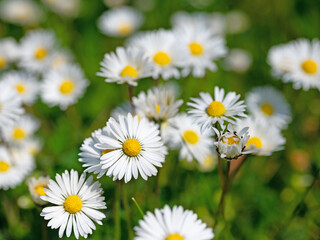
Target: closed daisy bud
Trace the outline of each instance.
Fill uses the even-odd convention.
[[[48,203],[40,198],[40,197],[45,195],[44,187],[45,188],[47,188],[50,178],[48,177],[41,177],[37,179],[35,178],[30,178],[32,179],[28,182],[28,186],[30,194],[33,200],[36,204],[43,205],[47,204]]]

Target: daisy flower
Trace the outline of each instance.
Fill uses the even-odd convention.
[[[218,153],[221,157],[229,160],[233,160],[238,158],[244,154],[248,154],[256,151],[256,149],[250,150],[248,151],[244,149],[246,149],[246,145],[250,137],[248,133],[248,127],[243,128],[239,132],[235,131],[234,131],[233,127],[230,123],[227,128],[222,130],[221,132],[219,131],[215,128],[213,128],[218,137],[217,143],[216,141],[215,143],[217,149],[216,149]]]
[[[11,38],[4,38],[0,40],[0,71],[6,69],[11,63],[16,61],[18,59],[19,55],[19,48],[17,43],[15,39]]]
[[[165,156],[167,152],[166,148],[163,143],[157,126],[149,122],[146,118],[141,118],[140,121],[137,115],[133,117],[130,113],[126,116],[119,116],[118,121],[112,118],[111,117],[107,123],[107,129],[110,133],[110,135],[97,135],[97,137],[101,143],[98,143],[93,146],[105,152],[100,158],[102,166],[102,169],[107,169],[106,175],[110,177],[113,176],[113,180],[121,180],[123,177],[125,182],[129,182],[133,176],[137,180],[139,173],[145,181],[149,177],[157,174],[157,167],[162,167],[162,163],[165,161]]]
[[[38,130],[40,125],[39,121],[35,118],[29,115],[23,115],[12,125],[7,127],[3,129],[3,134],[5,139],[10,142],[15,143],[21,143],[28,139],[29,138]]]
[[[139,29],[143,22],[143,15],[137,10],[133,8],[127,6],[123,6],[106,11],[98,20],[98,26],[101,32],[106,35],[110,36],[119,37],[124,37],[129,35]]]
[[[233,49],[229,51],[223,62],[223,68],[229,71],[233,71],[239,73],[244,73],[248,71],[248,70],[251,66],[252,62],[252,57],[250,53],[245,50],[241,49]]]
[[[85,77],[81,68],[76,65],[66,65],[58,69],[49,71],[44,77],[44,80],[41,87],[41,94],[42,100],[50,106],[59,106],[63,111],[69,106],[76,103],[78,99],[82,96],[88,84],[88,81]]]
[[[33,1],[29,0],[5,0],[1,2],[0,7],[0,15],[3,20],[11,23],[20,25],[24,26],[28,26],[35,25],[39,23],[42,17],[42,12],[38,5]]]
[[[35,30],[28,32],[26,36],[21,40],[20,59],[20,66],[27,70],[32,72],[41,73],[47,70],[49,66],[50,62],[50,57],[56,45],[56,41],[54,33],[50,31],[46,30]]]
[[[62,49],[59,50],[54,52],[50,55],[50,64],[49,64],[50,69],[54,69],[55,70],[60,68],[64,66],[72,63],[73,56],[72,55],[68,50]]]
[[[34,202],[39,205],[44,205],[48,203],[40,198],[40,197],[45,195],[44,187],[45,188],[47,188],[50,178],[48,177],[41,177],[37,179],[35,178],[30,178],[32,179],[28,182],[28,186],[30,194]]]
[[[235,10],[227,13],[225,17],[226,25],[226,32],[229,34],[238,34],[243,32],[248,29],[248,28],[250,24],[250,20],[247,14],[244,12],[236,10]]]
[[[132,107],[129,101],[127,101],[123,103],[118,106],[111,111],[110,116],[117,119],[120,115],[126,116],[128,113],[132,113]]]
[[[209,93],[200,93],[200,98],[191,98],[192,102],[188,102],[187,105],[191,107],[188,112],[195,120],[195,122],[201,125],[201,129],[204,130],[209,128],[217,122],[222,126],[223,126],[225,122],[234,123],[239,117],[243,117],[247,116],[244,113],[246,107],[243,100],[239,101],[240,95],[238,95],[234,92],[230,92],[225,95],[224,89],[220,89],[217,87],[215,87],[214,92],[214,100]]]
[[[80,0],[69,0],[67,1],[63,0],[41,0],[47,5],[48,5],[51,10],[61,16],[71,18],[75,17],[78,15],[81,4]]]
[[[2,76],[2,80],[4,84],[10,86],[20,97],[23,103],[27,104],[28,105],[32,105],[36,99],[37,97],[39,88],[38,87],[38,82],[35,77],[31,74],[27,72],[21,71],[11,71],[6,73]]]
[[[168,205],[165,205],[163,209],[155,209],[155,213],[147,212],[143,219],[139,221],[139,226],[134,228],[136,235],[135,240],[144,240],[148,239],[153,240],[189,240],[193,239],[202,240],[210,240],[214,238],[214,234],[211,228],[208,228],[206,224],[202,222],[194,212],[190,210],[184,210],[182,206],[175,206],[171,209]]]
[[[193,28],[196,26],[208,27],[208,23],[210,18],[210,14],[202,12],[196,12],[190,13],[183,11],[176,11],[171,17],[171,23],[173,27],[173,29],[176,29],[188,27]]]
[[[37,155],[40,151],[43,145],[43,143],[40,139],[33,137],[26,139],[22,144],[22,149],[32,156],[33,156]]]
[[[288,124],[291,120],[291,112],[290,107],[285,98],[279,91],[274,88],[270,86],[266,86],[262,87],[258,87],[254,88],[251,92],[247,93],[246,98],[246,103],[248,110],[253,116],[264,119],[272,125],[274,125],[282,129],[287,127]]]
[[[193,119],[185,114],[181,114],[169,120],[169,124],[176,130],[176,132],[173,137],[177,139],[172,141],[180,143],[177,148],[181,150],[179,155],[180,159],[186,159],[187,161],[191,161],[194,159],[200,162],[208,154],[213,150],[210,149],[214,148],[214,142],[212,136],[211,131],[206,131],[205,133],[201,133],[199,125],[195,124]]]
[[[198,167],[200,171],[205,172],[209,172],[215,169],[215,168],[217,164],[217,153],[215,150],[205,155],[204,156],[204,157],[199,160],[199,164]]]
[[[166,80],[170,78],[180,78],[180,73],[177,67],[183,65],[185,62],[185,54],[182,47],[177,43],[175,36],[171,31],[160,29],[160,30],[144,33],[139,34],[135,36],[129,40],[129,46],[137,48],[143,51],[146,57],[148,57],[152,63],[154,69],[152,76],[155,80],[161,76],[161,77]]]
[[[194,77],[200,78],[204,76],[207,70],[216,71],[217,67],[214,61],[222,57],[226,54],[227,50],[225,46],[225,41],[222,37],[215,35],[212,31],[202,24],[195,25],[190,25],[192,26],[185,25],[175,30],[175,34],[178,42],[183,48],[183,50],[186,54],[186,61],[185,65],[182,70],[182,76],[187,77],[191,72]]]
[[[311,88],[316,88],[320,91],[320,41],[317,39],[310,41],[306,39],[300,39],[290,43],[293,52],[292,55],[294,60],[292,67],[292,71],[286,74],[286,77],[293,82],[293,87],[297,89],[309,90]]]
[[[101,63],[101,67],[100,71],[97,75],[105,78],[105,82],[116,82],[119,84],[127,83],[131,85],[136,86],[137,84],[137,80],[148,77],[152,76],[152,65],[148,58],[144,56],[143,52],[141,50],[134,48],[128,48],[118,47],[115,53],[105,54],[104,59]]]
[[[257,118],[250,117],[243,119],[239,120],[236,125],[236,130],[240,130],[244,127],[249,127],[248,132],[250,136],[246,145],[246,149],[250,150],[254,149],[258,150],[252,154],[259,155],[268,156],[272,154],[273,152],[278,151],[283,149],[286,141],[282,135],[279,128],[269,123],[263,119]]]
[[[183,100],[176,100],[174,91],[169,88],[165,86],[156,87],[149,89],[147,93],[143,92],[139,93],[138,97],[133,97],[133,103],[136,109],[136,113],[140,116],[146,117],[154,121],[163,121],[169,119],[173,117],[178,113],[179,109],[183,102]]]
[[[80,177],[77,171],[71,170],[71,172],[65,171],[62,175],[56,174],[55,181],[49,180],[48,186],[44,189],[45,195],[41,196],[42,200],[55,205],[43,209],[40,215],[44,217],[45,220],[50,220],[48,223],[48,227],[55,229],[59,229],[59,237],[62,238],[66,230],[66,237],[70,237],[72,230],[77,240],[81,236],[85,238],[96,229],[94,222],[102,226],[102,220],[106,216],[98,210],[100,209],[106,209],[105,199],[102,195],[103,191],[99,182],[93,182],[93,178],[91,175],[86,181],[86,174],[81,174]]]
[[[0,131],[2,127],[4,129],[11,125],[18,119],[20,115],[24,113],[24,109],[22,108],[22,104],[21,99],[16,92],[11,88],[2,82],[0,82]]]

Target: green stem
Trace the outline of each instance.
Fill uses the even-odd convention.
[[[42,238],[43,240],[47,240],[47,227],[46,222],[44,218],[42,218]]]
[[[136,201],[134,197],[131,198],[132,200],[135,204],[138,209],[138,210],[142,217],[144,217],[144,214],[140,206],[137,201]]]
[[[133,99],[134,95],[133,86],[128,84],[129,99],[131,107],[132,113],[133,114],[135,114],[135,107],[133,103]]]
[[[128,202],[126,190],[124,182],[121,181],[121,187],[122,199],[124,207],[126,220],[127,225],[128,235],[130,240],[134,238],[133,234],[131,221],[130,210],[129,204]]]
[[[121,238],[121,225],[120,208],[120,203],[121,199],[120,199],[121,183],[120,181],[116,181],[115,192],[115,202],[114,215],[115,231],[115,235],[114,239],[116,240],[120,240]]]

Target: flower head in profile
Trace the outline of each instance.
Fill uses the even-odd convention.
[[[37,179],[32,177],[28,183],[28,186],[30,194],[34,202],[39,205],[44,205],[48,203],[40,198],[40,197],[45,195],[44,187],[45,188],[47,188],[50,178],[48,177],[41,177]]]
[[[109,54],[105,54],[104,59],[101,63],[101,67],[100,71],[97,75],[105,78],[105,82],[116,82],[119,84],[127,83],[131,85],[136,86],[139,79],[145,78],[151,76],[153,71],[151,62],[149,60],[142,51],[136,48],[128,48],[118,47],[115,52]]]
[[[12,63],[16,61],[19,57],[19,47],[15,39],[9,37],[7,38],[2,38],[0,41],[0,71],[7,69],[10,65]]]
[[[171,209],[167,204],[163,209],[155,209],[155,213],[147,212],[142,221],[141,219],[139,222],[139,226],[135,227],[136,236],[133,240],[144,240],[148,239],[157,240],[187,240],[191,239],[204,240],[210,240],[214,238],[214,234],[211,228],[210,228],[198,218],[197,214],[190,210],[184,210],[182,206],[175,206]]]
[[[130,35],[138,29],[142,24],[144,19],[142,14],[137,10],[133,8],[127,6],[123,6],[106,11],[99,19],[98,26],[101,32],[106,35],[111,36],[120,37],[124,37]]]
[[[224,89],[220,89],[217,87],[215,87],[214,92],[214,98],[208,93],[200,93],[200,98],[190,98],[194,102],[189,102],[186,104],[190,107],[188,112],[194,119],[194,121],[200,125],[202,130],[209,129],[217,122],[222,126],[226,123],[234,123],[238,119],[246,116],[244,113],[246,106],[244,105],[244,101],[240,100],[239,102],[240,95],[238,95],[234,92],[230,92],[225,95]]]
[[[45,195],[41,196],[42,200],[54,205],[56,206],[45,207],[42,211],[40,215],[44,217],[45,220],[50,220],[48,223],[48,227],[55,229],[59,229],[59,236],[61,239],[66,231],[66,237],[70,237],[72,230],[77,240],[81,236],[85,238],[96,229],[94,222],[102,226],[102,220],[106,216],[98,210],[107,208],[102,195],[103,191],[99,182],[93,182],[93,177],[91,176],[87,179],[84,173],[79,176],[78,171],[71,170],[70,173],[66,171],[61,175],[57,174],[55,178],[56,181],[50,180],[46,188],[44,189]]]

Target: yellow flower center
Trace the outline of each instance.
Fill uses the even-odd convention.
[[[206,111],[207,111],[208,115],[212,116],[213,117],[219,117],[223,115],[224,115],[225,111],[226,111],[224,106],[221,102],[217,101],[212,101],[214,102],[211,102]]]
[[[235,144],[238,145],[240,141],[239,137],[233,136],[229,137],[227,137],[222,139],[223,144],[224,143],[227,143],[229,145]]]
[[[25,91],[26,90],[24,84],[20,83],[15,86],[17,91],[18,91],[19,94],[23,94]]]
[[[318,68],[317,64],[314,60],[310,59],[309,59],[305,61],[304,61],[301,66],[304,72],[308,74],[315,74],[317,72]]]
[[[40,48],[37,48],[34,54],[35,58],[38,60],[44,60],[42,59],[46,58],[47,54],[47,50],[43,47],[38,47]]]
[[[156,106],[156,112],[159,113],[160,113],[160,105],[158,103]]]
[[[7,62],[5,58],[0,56],[0,69],[2,69],[6,67],[7,63]]]
[[[15,130],[14,128],[13,134],[13,138],[17,140],[19,140],[25,138],[26,135],[24,130],[20,128],[16,128]]]
[[[133,26],[130,22],[124,21],[120,23],[118,27],[118,33],[120,33],[122,35],[128,35],[132,33],[133,31]]]
[[[44,190],[44,186],[39,186],[35,188],[35,192],[39,194],[41,196],[42,196],[46,195]]]
[[[160,51],[156,53],[153,58],[154,62],[161,66],[165,66],[169,64],[171,61],[170,57],[167,53]]]
[[[106,149],[102,151],[102,155],[106,154],[110,152],[114,151],[114,149]]]
[[[137,77],[138,73],[136,69],[133,67],[129,65],[127,65],[127,67],[126,65],[122,71],[121,71],[120,75],[123,77]]]
[[[189,47],[191,54],[198,56],[198,55],[202,55],[203,53],[203,48],[201,44],[196,42],[193,42],[189,44]]]
[[[183,136],[186,142],[190,143],[191,144],[195,144],[199,141],[199,137],[197,133],[195,131],[191,130],[186,130],[188,131],[185,131]]]
[[[9,170],[10,168],[10,164],[8,164],[8,163],[4,161],[0,161],[0,172],[5,172]]]
[[[262,148],[263,145],[261,139],[257,137],[253,137],[249,138],[249,139],[246,145],[248,148],[252,145],[253,145],[257,148]]]
[[[272,105],[268,103],[265,103],[261,104],[261,109],[263,113],[269,116],[270,116],[274,113],[274,109]]]
[[[176,234],[172,234],[166,237],[165,240],[184,240],[184,239],[180,234],[174,233]]]
[[[60,92],[63,94],[69,94],[73,91],[74,87],[74,86],[73,82],[69,80],[65,80],[60,86]]]
[[[74,214],[80,211],[82,207],[82,200],[76,195],[69,195],[71,196],[67,197],[64,203],[64,209],[71,214]]]
[[[134,139],[127,139],[123,144],[123,150],[126,155],[133,157],[137,156],[141,151],[141,146],[138,140]]]

